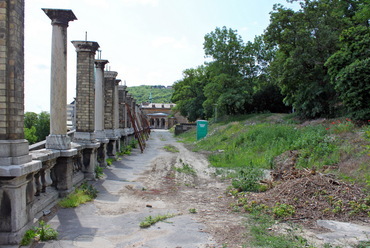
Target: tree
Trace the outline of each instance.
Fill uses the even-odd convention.
[[[189,121],[194,121],[198,119],[205,119],[205,114],[204,109],[202,105],[205,100],[204,91],[203,93],[204,87],[207,83],[207,70],[205,66],[200,66],[196,68],[186,69],[183,73],[184,78],[176,82],[173,86],[174,92],[172,96],[172,102],[176,103],[175,111],[176,110],[180,111],[181,115],[187,117]]]
[[[275,78],[285,97],[285,103],[293,105],[302,118],[313,118],[323,116],[329,116],[334,114],[334,107],[338,101],[334,88],[328,76],[327,69],[324,64],[329,57],[338,50],[339,46],[338,38],[342,30],[350,25],[350,19],[354,16],[355,0],[306,0],[301,2],[301,10],[296,11],[286,8],[281,5],[275,5],[270,18],[270,23],[266,30],[265,37],[265,41],[271,46],[278,48],[275,59],[271,64],[271,73],[273,78]]]
[[[358,120],[368,120],[370,115],[370,49],[370,29],[365,25],[358,25],[345,30],[344,30],[340,38],[341,45],[341,49],[332,55],[327,61],[325,65],[327,66],[331,77],[331,81],[335,87],[343,104],[351,118]]]
[[[50,114],[47,112],[42,112],[39,114],[32,112],[26,112],[24,116],[24,127],[25,137],[29,142],[31,144],[41,141],[46,139],[46,136],[48,136],[50,132]]]
[[[50,133],[50,115],[48,112],[44,111],[38,115],[38,120],[35,126],[36,130],[36,136],[38,137],[38,141],[41,141],[46,139],[46,138]]]
[[[203,105],[207,116],[213,116],[214,105],[217,105],[220,112],[229,115],[240,114],[245,113],[245,106],[251,103],[252,99],[252,81],[255,64],[254,57],[250,54],[246,52],[247,47],[243,42],[237,31],[225,27],[216,29],[215,31],[205,35],[204,47],[205,55],[214,61],[207,63],[210,74],[209,82],[204,88],[204,95],[207,98]]]

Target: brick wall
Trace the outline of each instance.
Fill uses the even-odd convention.
[[[105,99],[104,108],[104,129],[114,129],[114,93],[116,80],[117,72],[109,71],[105,71],[104,74],[104,95]]]
[[[95,128],[94,124],[95,104],[95,94],[94,85],[95,81],[94,72],[95,53],[99,46],[96,42],[73,41],[74,46],[76,47],[77,55],[77,67],[76,90],[76,132],[93,132]]]
[[[0,140],[7,140],[24,139],[24,74],[24,0],[0,0]]]

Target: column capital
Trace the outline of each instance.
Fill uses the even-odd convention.
[[[115,82],[116,85],[118,86],[121,81],[121,79],[116,79]]]
[[[103,60],[99,59],[101,60],[95,60],[95,66],[96,68],[100,68],[100,69],[104,70],[105,65],[110,62],[107,60]]]
[[[114,71],[104,71],[104,78],[114,78],[115,79],[117,77],[118,73]]]
[[[52,21],[52,25],[68,26],[69,21],[71,21],[78,20],[72,11],[73,10],[67,9],[50,9],[42,8],[42,9],[45,13]]]
[[[100,47],[98,43],[93,41],[71,41],[71,43],[75,46],[76,50],[76,52],[90,52],[95,54],[95,53],[99,47]]]

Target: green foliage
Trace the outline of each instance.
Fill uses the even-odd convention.
[[[248,227],[253,238],[252,243],[253,247],[258,247],[281,248],[288,248],[292,247],[301,248],[308,247],[313,248],[313,246],[310,246],[307,240],[295,234],[293,228],[288,230],[287,234],[277,234],[273,231],[269,230],[274,223],[275,225],[275,220],[271,216],[266,214],[262,211],[255,211],[250,214],[250,222],[248,222]]]
[[[291,205],[287,204],[284,204],[277,202],[273,208],[272,211],[275,217],[278,218],[283,218],[288,217],[294,215],[295,211],[295,207]]]
[[[139,142],[135,139],[132,139],[130,142],[129,146],[133,149],[137,147],[138,143]]]
[[[107,158],[106,160],[107,166],[111,166],[115,160],[116,161],[117,161],[116,158]]]
[[[166,214],[164,215],[158,215],[154,217],[150,216],[147,217],[143,220],[145,221],[140,222],[140,227],[143,228],[147,228],[156,223],[160,221],[167,220],[165,219],[171,218],[177,215],[175,214]]]
[[[179,151],[179,149],[172,145],[167,145],[163,147],[164,149],[170,152],[174,153],[178,153]]]
[[[297,11],[283,7],[282,5],[275,5],[270,17],[270,23],[266,30],[265,39],[268,44],[278,49],[274,61],[271,62],[270,69],[272,77],[275,78],[285,97],[285,103],[290,104],[295,108],[301,117],[308,118],[313,118],[321,116],[329,116],[334,114],[333,107],[337,101],[334,89],[328,78],[326,69],[323,65],[330,56],[337,50],[338,44],[338,37],[346,22],[342,16],[338,12],[345,11],[348,7],[339,0],[321,0],[319,1],[302,1],[301,6],[301,10]],[[338,6],[334,9],[330,6]]]
[[[33,144],[37,142],[38,141],[38,137],[36,135],[36,130],[35,126],[31,126],[31,128],[26,128],[25,126],[24,131],[25,139],[27,139],[30,144]]]
[[[189,213],[196,214],[197,212],[198,211],[194,208],[190,208],[189,211]]]
[[[50,132],[50,114],[46,112],[42,112],[39,114],[37,114],[33,112],[26,112],[24,116],[24,127],[25,137],[29,142],[31,144],[41,141],[46,139],[46,136],[48,136]]]
[[[366,26],[356,26],[343,31],[340,38],[341,44],[341,49],[332,55],[325,64],[328,67],[331,78],[331,82],[335,85],[335,89],[338,93],[341,100],[349,115],[356,120],[367,120],[370,114],[370,104],[368,100],[370,96],[369,89],[370,91],[370,58],[369,60],[370,52],[368,48],[370,45],[370,29]]]
[[[138,86],[128,87],[127,89],[129,93],[130,94],[135,98],[138,103],[146,102],[161,103],[170,103],[173,91],[173,89],[169,88],[156,87],[143,85],[142,86]],[[153,99],[150,99],[150,95],[151,97]]]
[[[183,72],[183,79],[175,82],[173,86],[174,92],[171,100],[176,104],[175,110],[179,111],[181,115],[187,117],[190,122],[194,121],[198,119],[204,119],[205,115],[204,110],[202,105],[205,100],[204,92],[203,91],[208,79],[206,67],[200,66],[195,69],[188,69]]]
[[[190,165],[182,162],[182,167],[173,167],[174,170],[180,173],[182,173],[192,175],[196,175],[196,170]]]
[[[98,165],[97,164],[94,170],[96,179],[97,178],[98,179],[102,177],[104,173],[103,172],[103,167],[102,167]]]
[[[232,186],[237,189],[243,191],[245,191],[258,192],[260,188],[259,181],[262,177],[263,176],[263,172],[260,168],[255,168],[251,165],[249,166],[239,170],[237,173],[235,178],[233,178],[232,182]]]
[[[31,244],[34,240],[48,241],[49,240],[56,240],[58,235],[58,232],[52,228],[43,221],[39,221],[39,227],[34,227],[31,229],[27,230],[22,239],[20,244],[23,246],[27,246]]]
[[[87,202],[92,200],[97,197],[98,191],[91,185],[85,182],[81,185],[81,186],[75,189],[75,191],[64,198],[58,203],[61,207],[66,208],[73,208],[79,206],[79,205]]]

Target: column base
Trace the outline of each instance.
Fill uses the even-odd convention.
[[[46,137],[46,146],[44,146],[48,149],[63,150],[67,150],[71,148],[71,138],[67,135],[52,135],[52,134]]]
[[[21,140],[0,140],[0,165],[19,165],[24,164],[29,162],[33,159],[32,158],[29,154],[29,146],[28,141],[24,139],[19,139]]]

